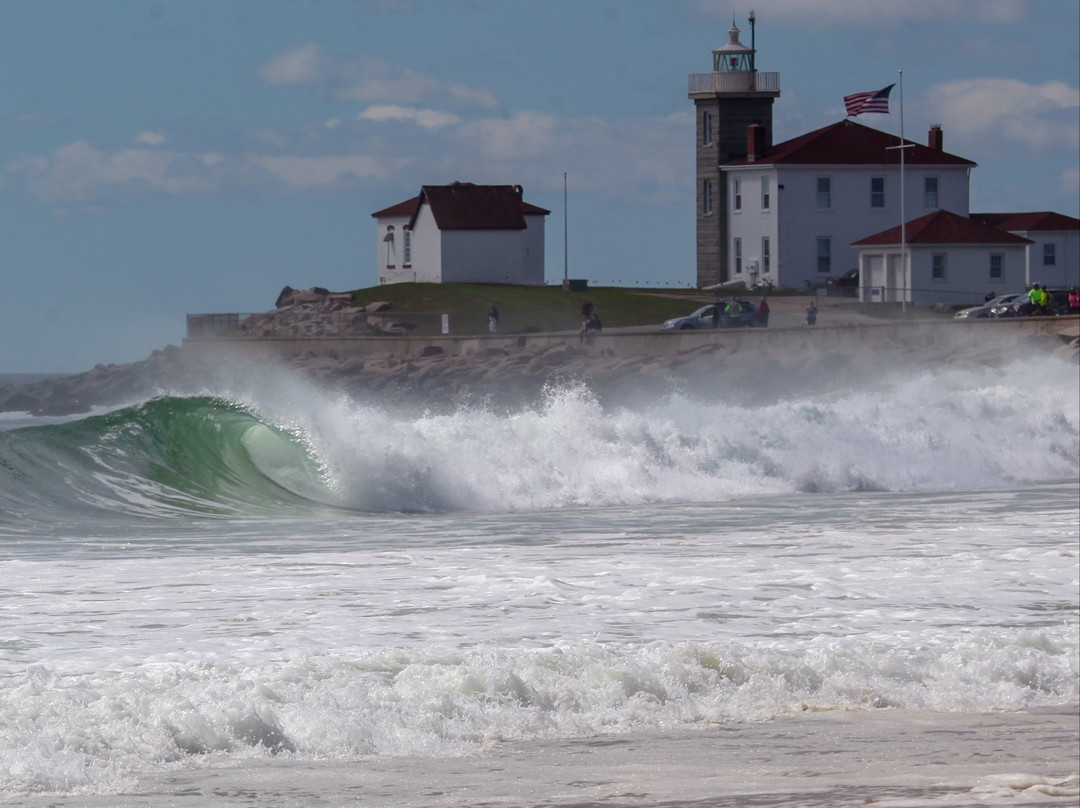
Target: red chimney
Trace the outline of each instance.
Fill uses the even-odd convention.
[[[757,123],[748,125],[747,132],[747,156],[748,162],[754,162],[759,158],[763,157],[766,151],[766,127],[760,124]]]
[[[940,124],[935,124],[931,126],[928,137],[928,146],[932,149],[939,151],[943,151],[943,132]]]

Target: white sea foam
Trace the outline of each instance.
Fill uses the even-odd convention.
[[[532,510],[559,507],[621,505],[652,502],[709,501],[806,491],[830,492],[860,490],[923,491],[964,490],[1070,478],[1080,462],[1078,400],[1074,371],[1060,364],[1046,364],[1036,373],[1028,362],[993,371],[941,371],[885,376],[872,386],[838,390],[826,396],[793,396],[764,406],[694,399],[673,392],[638,410],[602,405],[580,385],[551,390],[541,406],[509,414],[479,408],[407,418],[379,407],[324,401],[294,414],[292,423],[307,435],[333,489],[332,502],[361,510]]]
[[[758,405],[669,394],[638,408],[603,405],[581,386],[556,389],[538,406],[505,413],[482,407],[419,416],[320,396],[226,407],[215,401],[167,401],[94,425],[10,434],[7,473],[23,494],[0,500],[0,798],[27,792],[102,794],[139,788],[146,777],[288,760],[301,781],[318,767],[362,759],[392,770],[395,756],[436,761],[556,745],[707,730],[714,735],[767,721],[779,738],[803,716],[821,711],[947,715],[995,712],[1037,717],[1041,710],[1075,710],[1080,672],[1080,526],[1077,521],[1079,387],[1074,369],[1034,362],[989,373],[947,369]],[[395,771],[400,805],[427,779]],[[1038,771],[1031,779],[1068,792],[1070,772]],[[860,763],[848,738],[823,750],[853,767]],[[996,748],[981,742],[964,752],[969,774]],[[769,771],[790,771],[795,764],[764,743]],[[895,746],[882,729],[873,748],[884,761]],[[39,471],[50,487],[33,490],[24,479]],[[93,499],[93,520],[77,508]]]

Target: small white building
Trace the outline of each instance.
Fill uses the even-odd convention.
[[[1025,287],[1034,282],[1052,287],[1080,287],[1080,219],[1053,212],[1030,212],[1026,213],[974,213],[971,218],[1030,240],[1026,253]]]
[[[1033,241],[968,217],[945,210],[938,210],[906,223],[904,230],[898,225],[854,242],[852,246],[858,251],[859,297],[862,302],[905,302],[918,305],[951,304],[974,304],[982,299],[989,289],[1003,293],[1023,290],[1026,278],[1026,254]]]
[[[746,157],[720,165],[726,178],[728,229],[731,281],[743,281],[749,286],[759,282],[789,288],[817,286],[858,266],[859,256],[852,242],[902,222],[901,208],[910,217],[946,208],[966,216],[969,211],[969,176],[975,162],[944,152],[942,128],[931,127],[927,146],[905,141],[904,190],[900,189],[900,138],[846,119],[768,148],[763,126],[748,126]]]
[[[418,196],[371,214],[376,221],[377,274],[380,284],[407,282],[455,283],[486,283],[542,285],[545,279],[545,217],[551,212],[525,202],[521,186],[501,186],[455,183],[447,186],[423,186]]]

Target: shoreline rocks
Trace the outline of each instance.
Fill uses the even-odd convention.
[[[537,401],[552,384],[586,383],[601,398],[630,398],[647,388],[764,402],[787,392],[813,393],[845,380],[891,368],[963,363],[975,366],[996,366],[1008,360],[1010,354],[1052,353],[1072,363],[1080,363],[1080,327],[1073,326],[1049,336],[1021,336],[1005,331],[1000,339],[957,346],[921,343],[917,338],[903,344],[883,342],[860,352],[818,349],[796,334],[782,346],[743,352],[722,341],[704,343],[685,350],[652,356],[590,353],[570,339],[546,345],[526,344],[517,348],[491,348],[479,355],[460,356],[433,345],[407,356],[388,352],[343,358],[319,353],[270,363],[306,381],[351,397],[429,409],[480,401],[508,407]],[[176,345],[153,351],[146,360],[126,365],[99,365],[84,373],[0,385],[0,412],[27,412],[33,415],[63,416],[88,412],[94,407],[121,405],[165,393],[194,394],[229,390],[233,377],[266,375],[269,363],[243,359],[223,349],[220,355],[195,358]]]

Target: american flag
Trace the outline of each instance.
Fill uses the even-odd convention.
[[[889,114],[889,95],[895,83],[877,91],[863,92],[845,96],[844,99],[847,116],[856,116],[862,113],[880,113]]]

